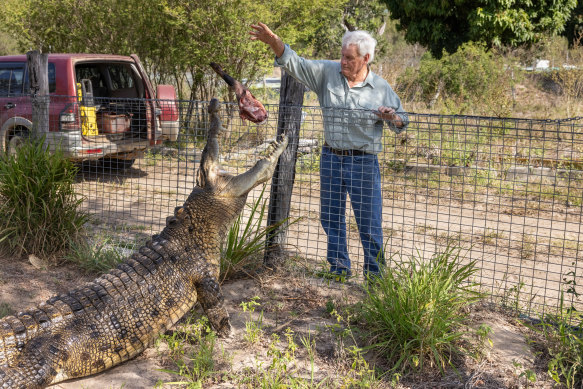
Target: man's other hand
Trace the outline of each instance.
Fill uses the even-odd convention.
[[[403,123],[401,118],[396,112],[394,108],[384,106],[380,106],[377,112],[375,112],[381,119],[386,120],[392,121],[395,125],[397,127],[402,127]]]

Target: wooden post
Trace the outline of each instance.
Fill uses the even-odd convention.
[[[48,80],[48,55],[37,50],[27,52],[28,72],[30,87],[32,110],[33,135],[36,136],[48,133],[49,127],[49,106],[50,102]]]
[[[287,134],[289,139],[289,145],[280,157],[272,179],[267,224],[273,225],[282,221],[289,217],[291,198],[295,177],[295,170],[302,114],[302,108],[305,86],[282,70],[277,134]],[[277,267],[284,262],[284,245],[286,240],[287,222],[283,225],[267,238],[264,259],[265,265],[271,268]]]

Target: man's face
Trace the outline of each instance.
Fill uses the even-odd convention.
[[[360,56],[356,45],[349,45],[343,49],[342,47],[341,68],[342,73],[345,77],[350,78],[355,76],[363,69],[361,68],[366,67],[369,55]]]

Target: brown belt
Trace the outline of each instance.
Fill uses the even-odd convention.
[[[368,153],[360,150],[348,149],[336,149],[331,147],[326,143],[324,143],[324,147],[325,147],[331,152],[339,156],[355,156],[353,155],[360,156],[370,154]]]

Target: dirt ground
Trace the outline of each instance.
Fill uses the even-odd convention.
[[[326,304],[331,301],[340,304],[354,301],[362,296],[362,288],[357,284],[328,284],[310,277],[307,271],[293,276],[269,275],[226,282],[223,287],[227,308],[231,315],[234,335],[231,339],[219,340],[219,346],[231,361],[222,368],[233,374],[266,365],[269,359],[268,352],[270,334],[277,333],[283,339],[286,328],[292,329],[297,338],[308,333],[316,340],[316,356],[314,368],[310,370],[309,358],[305,350],[299,350],[293,371],[308,378],[312,371],[316,380],[328,378],[340,381],[347,373],[346,356],[334,335],[325,329],[336,321],[326,312]],[[118,235],[122,239],[138,241],[160,230],[168,214],[187,197],[193,186],[197,154],[175,157],[164,156],[140,159],[124,176],[87,175],[76,185],[86,197],[85,206],[102,218],[95,225],[95,234]],[[509,232],[492,237],[487,236],[490,210],[449,205],[445,210],[433,202],[403,190],[387,191],[393,195],[384,208],[390,212],[385,216],[386,232],[391,238],[391,249],[419,248],[430,251],[442,240],[451,238],[439,235],[437,231],[446,231],[450,234],[470,230],[471,236],[484,239],[484,245],[476,246],[473,238],[466,241],[473,244],[472,254],[481,256],[482,280],[491,280],[491,290],[504,288],[495,276],[507,273],[509,282],[518,282],[528,262],[535,262],[535,256],[525,257],[519,264],[511,263],[510,246],[530,233],[524,226],[541,225],[520,219],[521,237],[512,240]],[[419,377],[402,377],[398,388],[518,388],[522,387],[545,388],[553,386],[543,362],[539,361],[527,344],[527,328],[494,306],[478,306],[471,311],[472,325],[486,324],[492,328],[491,338],[493,345],[478,362],[471,358],[455,362],[458,372],[450,371],[443,377],[438,374]],[[71,265],[39,269],[24,259],[0,257],[0,312],[19,312],[92,278]],[[129,389],[167,387],[179,377],[160,371],[169,367],[167,349],[152,347],[135,359],[98,375],[56,385],[52,389],[94,388]],[[303,195],[292,200],[292,210],[305,218],[290,230],[290,243],[297,251],[296,258],[314,263],[323,258],[326,243],[318,222],[318,192],[313,183],[297,180]],[[264,318],[265,341],[250,347],[244,339],[249,314],[242,310],[241,303],[249,301],[258,296]],[[515,215],[502,213],[495,225],[498,230],[515,230]],[[361,256],[357,230],[352,222],[349,227],[351,256]],[[235,380],[223,380],[206,387],[213,388],[239,387]],[[536,261],[537,271],[551,272],[552,261]],[[527,384],[525,373],[531,371],[536,374],[536,382]],[[502,241],[508,241],[507,253],[497,257]],[[533,273],[529,285],[536,285],[538,277]],[[370,359],[370,363],[382,369],[382,362]],[[380,383],[379,387],[391,387],[389,379]],[[249,197],[257,199],[259,188]]]
[[[324,284],[322,280],[301,276],[285,277],[268,273],[251,279],[242,279],[225,283],[223,287],[227,308],[231,315],[234,335],[231,339],[219,339],[219,348],[223,350],[221,355],[229,355],[230,362],[222,367],[231,373],[241,373],[244,369],[256,368],[269,362],[267,341],[272,333],[278,333],[282,339],[287,328],[293,329],[298,345],[300,336],[310,333],[316,342],[315,367],[311,370],[307,353],[300,347],[296,355],[297,361],[294,371],[299,375],[309,376],[312,370],[315,381],[327,378],[340,379],[347,369],[343,354],[330,331],[322,330],[328,324],[334,324],[335,320],[326,313],[326,303],[330,301],[340,304],[357,300],[362,294],[362,288],[355,284]],[[527,329],[515,319],[487,306],[474,307],[471,313],[472,327],[487,323],[492,329],[490,336],[493,345],[478,362],[471,358],[456,362],[459,374],[451,371],[442,377],[438,374],[419,377],[403,377],[398,388],[518,388],[522,387],[547,388],[552,386],[542,363],[536,361],[535,355],[526,342]],[[72,264],[40,270],[23,259],[0,257],[0,300],[5,310],[16,312],[30,307],[92,278],[79,272]],[[177,377],[159,370],[168,367],[167,349],[151,347],[135,359],[100,374],[52,386],[51,389],[104,388],[116,388],[132,389],[160,387],[172,387],[167,383],[177,381]],[[251,346],[244,340],[245,324],[249,319],[249,313],[242,310],[241,303],[258,296],[261,306],[256,312],[263,311],[264,340]],[[214,388],[232,388],[239,387],[236,382],[224,380],[205,387]],[[536,382],[527,384],[523,373],[529,370],[536,374]],[[390,387],[389,381],[381,381],[378,387]],[[376,366],[382,366],[382,361],[378,361]]]
[[[482,186],[475,187],[471,178],[475,168],[458,171],[452,168],[420,164],[402,172],[389,172],[383,179],[383,226],[386,254],[406,257],[412,255],[428,258],[449,245],[460,247],[467,260],[475,260],[480,271],[478,281],[491,295],[516,295],[522,309],[529,313],[556,306],[567,274],[580,274],[583,233],[580,228],[581,210],[580,206],[568,206],[556,199],[544,201],[535,196],[530,200],[513,190],[510,194]],[[195,149],[178,150],[170,149],[167,154],[160,153],[138,159],[133,167],[122,174],[85,174],[75,186],[86,198],[83,206],[96,218],[95,230],[108,238],[119,238],[125,246],[130,241],[143,239],[163,229],[166,217],[185,200],[194,186],[194,175],[200,155]],[[316,171],[310,170],[296,175],[290,206],[290,218],[300,220],[287,229],[287,249],[316,266],[325,263],[326,237],[319,220],[319,179]],[[232,173],[241,172],[253,164],[263,150],[266,142],[256,146],[223,153],[223,166]],[[361,274],[363,253],[358,230],[352,211],[348,206],[348,248],[355,274]],[[495,188],[510,184],[518,189],[524,182],[498,173],[490,185]],[[249,195],[249,201],[257,199],[263,189],[259,186]],[[307,154],[309,165],[317,165],[317,155]],[[270,188],[268,184],[263,197],[266,202]],[[527,175],[524,179],[533,181],[538,178]]]

